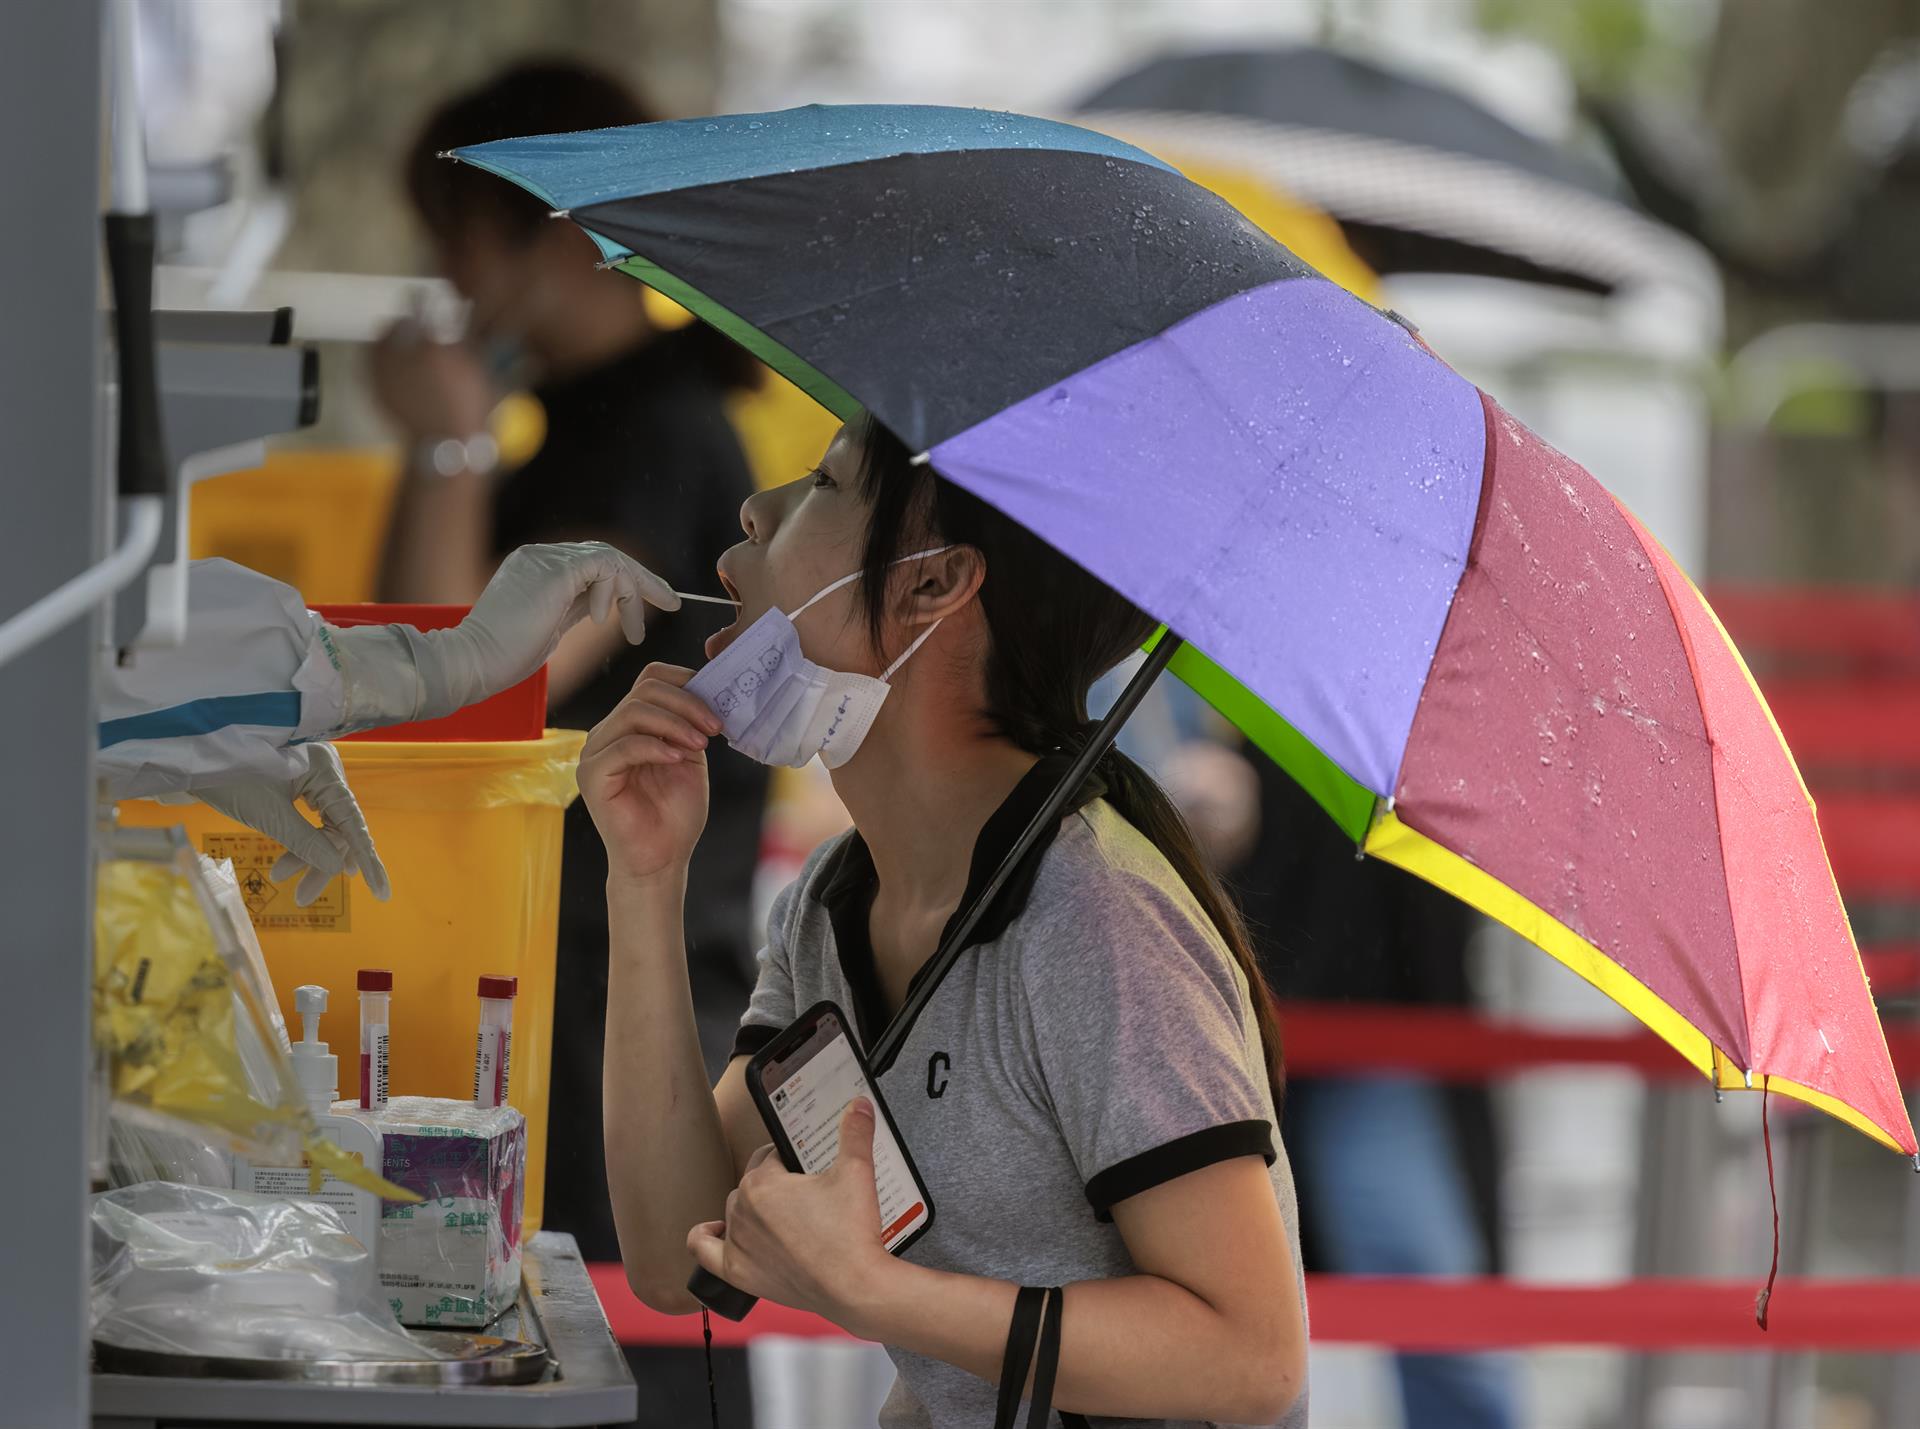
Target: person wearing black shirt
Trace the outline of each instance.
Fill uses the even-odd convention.
[[[573,63],[524,64],[442,107],[422,128],[407,165],[408,190],[443,271],[472,305],[466,341],[438,343],[404,322],[373,350],[375,395],[413,445],[384,564],[383,598],[403,601],[470,602],[504,554],[525,542],[597,539],[617,545],[679,590],[717,591],[712,559],[739,536],[739,508],[752,489],[747,463],[724,409],[729,390],[757,381],[757,363],[702,325],[658,332],[646,317],[639,283],[595,268],[594,245],[572,225],[549,220],[545,205],[498,179],[436,157],[443,150],[510,136],[644,123],[650,116],[616,80]],[[575,1235],[587,1260],[618,1260],[602,1151],[601,1069],[606,990],[605,854],[581,803],[565,816],[544,1223]],[[711,836],[690,871],[688,956],[697,1015],[716,1074],[754,980],[750,899],[768,771],[751,761],[720,755],[712,764]],[[729,619],[723,608],[692,604],[652,619],[638,649],[588,621],[577,627],[549,661],[549,724],[586,730],[624,697],[648,662],[700,666],[704,637]],[[486,432],[503,364],[523,361],[539,375],[532,390],[545,411],[545,442],[518,470],[497,471]]]

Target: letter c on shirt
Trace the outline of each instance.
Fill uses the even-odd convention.
[[[938,1099],[943,1096],[948,1084],[949,1078],[947,1074],[951,1066],[951,1059],[946,1051],[937,1051],[929,1057],[927,1079],[927,1093],[930,1099]]]

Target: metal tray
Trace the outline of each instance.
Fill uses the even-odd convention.
[[[537,1343],[452,1331],[412,1331],[418,1341],[451,1357],[410,1361],[303,1360],[193,1355],[132,1348],[94,1341],[94,1364],[101,1373],[243,1380],[267,1380],[360,1385],[489,1386],[526,1385],[540,1380],[549,1366],[549,1350]]]

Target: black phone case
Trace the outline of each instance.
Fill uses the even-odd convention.
[[[927,1214],[921,1226],[889,1253],[900,1255],[917,1242],[932,1226],[937,1213],[935,1203],[917,1167],[905,1138],[900,1134],[855,1035],[855,1025],[838,1005],[827,999],[808,1008],[796,1021],[752,1056],[745,1070],[746,1085],[786,1169],[798,1173],[803,1169],[761,1080],[767,1063],[777,1060],[804,1040],[823,1014],[831,1013],[845,1030],[851,1050],[868,1086],[871,1099],[895,1139]]]

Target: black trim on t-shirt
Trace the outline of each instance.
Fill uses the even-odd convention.
[[[886,1028],[892,1015],[881,987],[870,939],[869,915],[878,886],[870,850],[857,831],[851,831],[827,858],[816,882],[815,897],[828,914],[863,1047],[872,1047]],[[1071,755],[1057,754],[1040,757],[981,828],[973,850],[965,892],[941,933],[941,945],[957,919],[970,907],[1054,787],[1071,768]],[[995,941],[1025,909],[1043,857],[1059,830],[1057,826],[1043,833],[969,935],[967,948]],[[1097,773],[1090,773],[1063,814],[1063,818],[1107,792]],[[908,994],[916,989],[930,962],[909,981]],[[887,1068],[875,1067],[876,1077]]]
[[[779,1036],[783,1029],[762,1024],[744,1024],[737,1030],[733,1043],[730,1057],[751,1056]]]
[[[1175,1139],[1138,1154],[1101,1171],[1087,1182],[1084,1192],[1099,1221],[1111,1221],[1111,1208],[1121,1201],[1183,1175],[1218,1162],[1242,1156],[1260,1155],[1270,1167],[1277,1160],[1270,1123],[1262,1118],[1215,1125]]]

